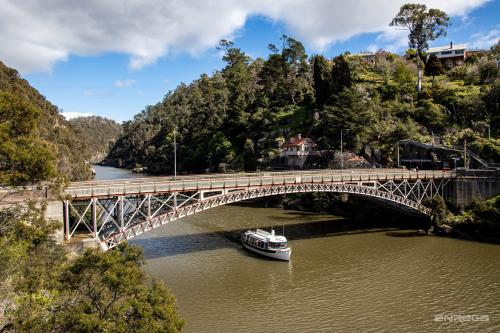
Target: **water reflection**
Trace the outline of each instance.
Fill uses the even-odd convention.
[[[241,248],[243,253],[248,253],[253,256],[258,256],[251,252],[244,250],[240,245],[240,235],[250,228],[268,230],[274,228],[279,235],[284,231],[286,236],[289,241],[338,236],[350,234],[360,234],[395,230],[399,230],[395,225],[385,226],[382,224],[373,224],[369,227],[363,222],[357,222],[350,219],[328,217],[319,221],[300,222],[306,217],[311,218],[325,218],[320,215],[289,211],[278,217],[264,223],[254,225],[248,227],[205,232],[192,234],[170,235],[162,235],[165,233],[160,232],[153,238],[146,236],[135,239],[134,243],[141,246],[146,250],[145,255],[147,259],[204,251],[209,251],[227,248]],[[188,222],[179,220],[170,223],[190,223]],[[154,249],[154,251],[149,251],[149,249]],[[247,206],[239,206],[247,208]]]

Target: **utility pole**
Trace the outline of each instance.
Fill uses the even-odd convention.
[[[340,150],[341,166],[341,174],[343,174],[343,129],[341,129],[340,144]]]
[[[490,124],[486,125],[488,126],[488,140],[491,141],[490,128]]]
[[[177,170],[176,155],[176,133],[177,127],[175,127],[174,130],[174,179],[176,179]]]
[[[399,169],[400,167],[400,150],[399,152],[400,146],[400,142],[398,139],[397,146],[397,165]]]
[[[340,147],[341,169],[341,175],[343,175],[343,167],[344,163],[343,160],[344,160],[343,153],[343,135],[344,129],[341,129],[340,143]],[[350,129],[346,129],[347,132]]]
[[[467,169],[467,142],[465,138],[464,141],[464,168]]]

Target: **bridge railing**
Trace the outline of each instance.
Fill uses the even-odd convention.
[[[351,169],[347,170],[320,170],[289,172],[269,172],[211,175],[183,176],[176,179],[169,177],[155,177],[108,181],[98,181],[73,183],[64,191],[74,199],[83,198],[156,193],[178,192],[183,191],[218,190],[281,185],[307,183],[333,183],[358,182],[391,179],[401,180],[447,178],[454,178],[454,172],[447,172],[431,170],[413,171],[397,169]]]

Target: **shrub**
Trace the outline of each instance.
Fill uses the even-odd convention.
[[[451,69],[447,72],[447,75],[450,79],[455,80],[463,80],[465,77],[467,73],[467,69],[466,66],[458,66]]]
[[[477,65],[473,65],[471,66],[466,66],[466,71],[465,75],[463,79],[465,84],[471,85],[479,82],[479,72],[478,67]]]
[[[480,61],[477,66],[478,66],[479,79],[481,83],[491,83],[495,81],[495,80],[498,76],[499,71],[498,66],[496,62],[492,60],[486,60],[486,59]]]

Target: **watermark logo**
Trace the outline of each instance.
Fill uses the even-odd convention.
[[[489,315],[477,314],[437,314],[439,315],[434,315],[434,322],[454,323],[477,322],[487,322],[490,320]]]

